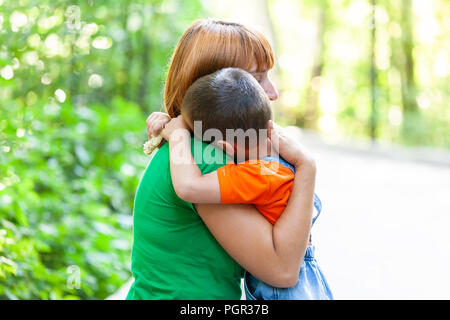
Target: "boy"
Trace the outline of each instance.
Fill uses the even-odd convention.
[[[235,68],[225,68],[199,79],[191,85],[184,98],[181,109],[181,116],[170,121],[162,132],[162,136],[169,142],[171,175],[174,189],[178,196],[185,201],[195,203],[252,203],[270,223],[274,224],[285,208],[290,195],[294,178],[294,167],[282,159],[271,155],[270,130],[273,130],[272,115],[269,100],[258,82],[248,72]],[[314,247],[309,246],[300,272],[299,281],[295,287],[282,289],[269,286],[247,273],[245,277],[245,288],[248,299],[332,299],[331,291],[313,256]],[[191,154],[189,129],[193,130],[195,135],[203,140],[209,140],[234,158],[234,162],[230,162],[216,171],[202,175]],[[321,209],[320,199],[314,195],[314,205],[319,214]]]

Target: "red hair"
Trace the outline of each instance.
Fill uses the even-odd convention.
[[[248,71],[256,64],[256,71],[270,70],[274,64],[274,56],[272,48],[265,36],[260,32],[251,29],[237,23],[226,22],[213,19],[197,20],[184,32],[177,45],[172,56],[164,89],[164,104],[166,112],[173,118],[179,115],[182,101],[187,90],[194,81],[201,77],[226,67],[236,67]]]

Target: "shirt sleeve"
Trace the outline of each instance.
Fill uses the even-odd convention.
[[[261,175],[261,167],[257,164],[251,164],[245,163],[237,165],[231,162],[220,168],[217,171],[220,188],[221,198],[221,204],[243,203],[248,204],[262,204],[266,203],[271,191],[271,185],[269,176]]]

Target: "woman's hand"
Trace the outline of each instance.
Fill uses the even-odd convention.
[[[170,120],[164,127],[161,133],[162,137],[167,141],[170,141],[171,136],[173,139],[176,135],[181,134],[189,134],[189,128],[188,126],[181,115],[179,115],[179,116]]]
[[[315,161],[310,152],[298,141],[287,135],[284,129],[276,124],[270,119],[268,126],[268,136],[270,140],[272,147],[287,161],[293,165],[297,168],[304,164],[310,164],[315,166]]]
[[[166,124],[170,121],[170,117],[168,114],[161,112],[152,112],[146,120],[146,124],[149,137],[150,140],[151,138],[159,135]]]

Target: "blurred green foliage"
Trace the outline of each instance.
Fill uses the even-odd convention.
[[[450,148],[450,45],[450,26],[448,18],[450,11],[450,2],[445,0],[422,1],[406,0],[393,1],[381,0],[305,0],[299,1],[263,0],[268,17],[264,26],[276,45],[278,68],[274,73],[280,94],[280,100],[275,102],[276,119],[285,124],[294,125],[319,131],[326,135],[347,137],[372,138],[376,141],[413,146],[421,146]]]
[[[181,33],[202,11],[197,0],[182,6],[180,1],[36,1],[32,0],[0,1],[0,299],[103,299],[114,292],[131,277],[130,270],[132,234],[132,210],[135,191],[141,174],[149,160],[141,150],[146,139],[145,120],[150,111],[161,110],[161,93],[168,60]]]
[[[95,101],[106,102],[114,96],[119,95],[128,100],[137,102],[146,113],[161,109],[161,92],[167,64],[174,47],[184,29],[201,14],[201,7],[198,1],[154,0],[149,1],[137,0],[98,1],[36,0],[0,1],[0,68],[4,68],[0,80],[0,96],[3,101],[16,97],[28,98],[28,104],[32,106],[34,99],[52,97],[57,89],[62,89],[75,105],[86,104]]]
[[[45,299],[62,299],[69,295],[81,298],[104,298],[130,277],[129,268],[132,218],[130,214],[138,177],[148,159],[141,156],[142,130],[136,130],[136,122],[142,115],[138,106],[116,98],[106,108],[101,105],[73,108],[69,104],[39,103],[32,108],[18,104],[13,108],[2,110],[2,116],[13,121],[1,120],[3,148],[9,151],[0,153],[2,184],[0,203],[0,297],[6,298]],[[67,283],[70,274],[66,268],[73,265],[81,269],[80,289],[69,290]]]

